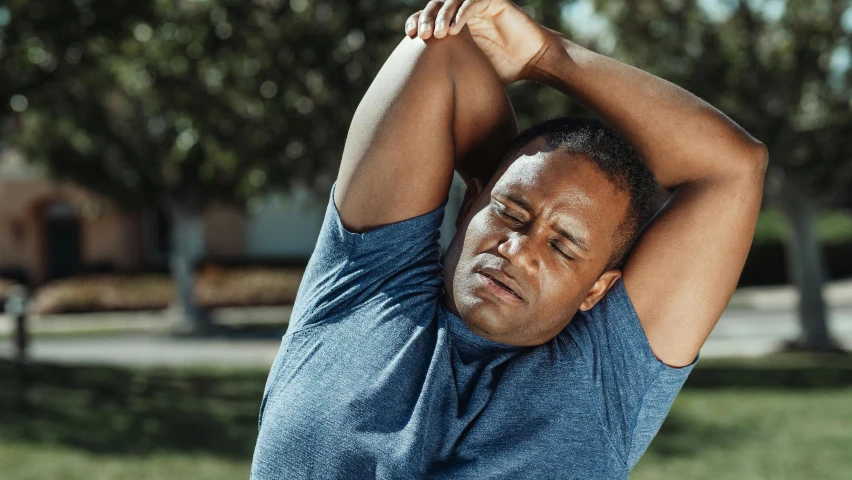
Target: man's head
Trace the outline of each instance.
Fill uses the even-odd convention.
[[[640,157],[617,132],[598,121],[584,118],[558,118],[538,124],[523,132],[514,140],[489,180],[469,182],[456,225],[458,229],[445,258],[444,275],[450,305],[476,333],[493,340],[516,345],[538,345],[554,337],[567,325],[578,309],[587,310],[599,301],[620,275],[619,264],[637,238],[646,211],[656,192],[656,181]]]

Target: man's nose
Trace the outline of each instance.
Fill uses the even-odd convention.
[[[533,248],[532,248],[530,236],[519,232],[512,232],[509,236],[507,240],[498,245],[498,252],[507,258],[515,266],[524,270],[528,273],[532,275],[536,274],[538,267],[538,261]]]

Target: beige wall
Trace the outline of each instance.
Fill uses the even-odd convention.
[[[78,212],[81,232],[81,261],[83,265],[104,262],[120,268],[134,268],[141,261],[137,218],[132,215],[127,215],[106,199],[77,187],[38,179],[0,180],[0,269],[15,268],[23,269],[34,283],[45,281],[47,265],[43,208],[54,202],[63,202],[74,206]]]
[[[241,256],[244,252],[244,215],[241,210],[230,206],[213,204],[204,212],[204,223],[205,255],[225,257]]]
[[[47,261],[45,208],[55,202],[68,203],[76,210],[80,227],[80,254],[81,266],[93,264],[108,264],[120,269],[131,269],[141,266],[144,261],[146,248],[143,222],[140,215],[124,212],[108,199],[72,184],[54,182],[34,176],[11,178],[0,177],[0,269],[23,269],[33,283],[40,284],[47,279]],[[203,213],[203,232],[206,256],[235,257],[245,254],[245,216],[240,209],[215,203]]]
[[[141,259],[140,240],[137,228],[133,228],[135,216],[123,214],[116,209],[108,212],[95,219],[85,220],[82,224],[82,257],[84,263],[106,263],[111,264],[120,269],[127,269],[138,267]]]

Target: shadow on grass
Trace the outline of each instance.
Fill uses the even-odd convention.
[[[175,332],[174,336],[181,338],[190,338],[232,340],[271,339],[281,339],[286,332],[288,327],[287,323],[279,324],[256,324],[228,325],[206,324],[197,330],[182,332]]]
[[[96,453],[143,454],[154,452],[204,452],[236,459],[250,459],[257,436],[257,416],[267,374],[264,370],[215,371],[152,369],[34,364],[22,366],[0,359],[0,441],[67,445]],[[687,381],[686,389],[735,388],[790,389],[824,389],[852,387],[852,357],[778,356],[751,360],[709,360],[700,362]],[[675,410],[671,412],[648,453],[661,456],[691,455],[708,445],[734,442],[748,434],[748,427],[702,423]],[[255,331],[246,335],[267,334]]]
[[[724,425],[717,423],[703,422],[676,410],[672,410],[647,450],[646,455],[664,457],[679,457],[696,456],[705,451],[710,447],[728,449],[734,445],[747,440],[750,430],[746,425]]]
[[[0,359],[0,441],[55,444],[77,447],[96,453],[145,454],[155,451],[204,452],[237,459],[250,459],[256,442],[258,412],[267,372],[258,371],[209,372],[165,369],[130,369],[109,367],[63,366],[45,364],[19,365]]]
[[[844,354],[782,354],[752,359],[733,359],[700,361],[688,378],[684,388],[689,389],[740,388],[761,389],[828,389],[852,387],[852,355]]]
[[[787,353],[747,359],[739,358],[702,360],[691,373],[684,387],[695,395],[709,390],[782,392],[821,391],[852,387],[852,356],[839,354]],[[710,447],[730,451],[760,435],[760,429],[741,418],[735,425],[722,419],[704,417],[679,408],[676,402],[646,454],[662,458],[685,457],[698,457]],[[753,397],[745,396],[743,402],[754,402]]]
[[[688,378],[683,389],[696,390],[741,390],[790,391],[839,389],[852,387],[852,356],[837,354],[780,354],[760,358],[738,359],[716,359],[700,361]],[[753,425],[739,423],[735,425],[705,420],[678,409],[676,403],[648,449],[647,455],[665,458],[698,456],[709,447],[731,450],[754,435],[759,435]]]

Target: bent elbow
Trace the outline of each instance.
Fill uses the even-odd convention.
[[[768,167],[769,157],[769,151],[765,144],[755,139],[752,143],[752,152],[749,160],[761,174],[765,174]]]
[[[737,167],[730,172],[737,179],[746,181],[748,185],[762,190],[768,166],[768,149],[761,141],[750,139],[745,149],[741,149],[736,163]]]

